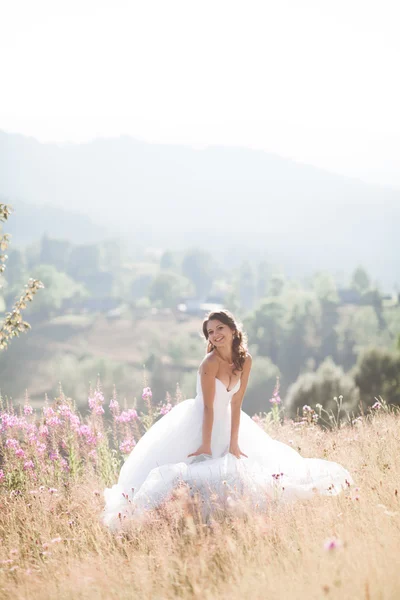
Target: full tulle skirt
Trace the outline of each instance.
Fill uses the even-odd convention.
[[[244,498],[255,508],[262,510],[271,502],[279,501],[286,502],[311,498],[318,494],[334,496],[353,483],[350,473],[342,466],[334,462],[315,458],[304,458],[293,448],[272,438],[245,413],[241,410],[239,436],[239,446],[248,457],[237,458],[229,452],[230,430],[230,404],[215,407],[211,442],[212,456],[187,457],[202,444],[203,401],[197,397],[180,403],[153,425],[138,442],[121,468],[118,483],[104,490],[105,505],[102,517],[103,523],[113,530],[117,530],[132,518],[140,518],[169,499],[178,486],[185,484],[190,493],[199,496],[203,504],[203,515],[206,519],[212,512],[212,506],[227,507]]]

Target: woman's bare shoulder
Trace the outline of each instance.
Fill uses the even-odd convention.
[[[248,352],[246,352],[246,356],[244,362],[244,366],[248,367],[246,368],[251,368],[252,362],[252,357],[250,353]]]
[[[215,352],[209,352],[211,353],[206,354],[199,367],[199,371],[200,373],[209,372],[216,373],[219,367],[219,358],[213,353]]]

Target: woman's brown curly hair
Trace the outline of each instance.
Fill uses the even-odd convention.
[[[228,310],[222,309],[224,310],[211,312],[204,318],[202,329],[206,340],[208,340],[208,333],[207,328],[209,320],[218,320],[228,326],[233,331],[234,335],[232,343],[232,357],[234,365],[233,373],[236,373],[237,370],[242,371],[247,354],[247,336],[242,330],[240,324],[236,322],[232,314]],[[208,341],[207,348],[207,353],[210,353],[215,347]]]

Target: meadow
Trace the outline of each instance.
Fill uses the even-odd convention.
[[[146,429],[180,399],[179,395],[155,406],[149,387],[142,391],[147,410],[140,414],[134,406],[121,406],[115,393],[108,400],[99,385],[89,393],[87,414],[78,414],[74,403],[61,392],[54,402],[47,401],[41,411],[34,411],[28,397],[18,411],[4,401],[1,407],[0,450],[0,599],[129,599],[135,597],[157,599],[184,598],[208,599],[221,598],[338,599],[393,600],[400,597],[400,580],[398,554],[400,546],[400,414],[380,400],[366,414],[322,428],[317,411],[307,406],[299,420],[271,418],[271,413],[254,418],[272,436],[292,446],[304,456],[326,458],[343,464],[353,475],[355,484],[336,497],[316,497],[311,501],[287,505],[273,505],[263,514],[230,511],[206,523],[197,518],[196,508],[184,493],[179,491],[162,510],[152,513],[143,523],[127,525],[121,533],[111,533],[101,522],[104,487],[116,482],[120,465]]]

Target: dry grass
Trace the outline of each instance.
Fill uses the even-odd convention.
[[[70,485],[53,493],[46,491],[22,494],[3,491],[0,495],[0,598],[54,600],[151,598],[156,599],[184,598],[281,599],[370,599],[394,600],[400,598],[400,489],[400,417],[392,414],[377,414],[372,420],[359,423],[356,427],[328,433],[316,428],[297,429],[292,426],[278,426],[271,434],[301,450],[302,455],[326,458],[339,462],[349,469],[357,482],[357,487],[336,498],[319,497],[309,502],[271,509],[267,514],[221,520],[210,527],[196,523],[179,502],[163,517],[125,535],[114,535],[104,528],[99,519],[103,504],[102,493],[103,484],[96,479]],[[341,540],[342,546],[329,552],[323,548],[325,540],[333,536]]]

